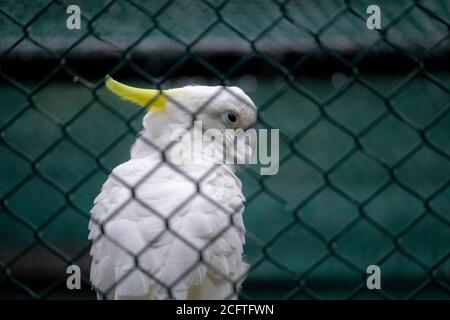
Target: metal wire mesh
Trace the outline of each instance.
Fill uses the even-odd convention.
[[[450,9],[445,1],[417,1],[381,2],[383,29],[368,31],[365,25],[367,3],[362,1],[311,2],[307,1],[219,2],[205,1],[191,2],[163,1],[151,3],[113,0],[90,4],[81,2],[83,31],[75,34],[55,25],[64,26],[66,1],[52,1],[23,5],[23,11],[12,10],[12,2],[0,3],[0,29],[5,31],[0,50],[0,96],[6,100],[0,124],[1,184],[2,253],[0,257],[0,283],[8,290],[35,298],[49,298],[65,284],[66,274],[62,271],[67,265],[83,263],[90,247],[85,230],[93,197],[112,168],[127,156],[130,143],[138,132],[142,114],[106,95],[102,77],[89,81],[89,68],[78,67],[77,59],[115,61],[106,69],[110,75],[120,74],[124,69],[155,87],[164,88],[175,84],[172,79],[191,63],[215,83],[233,84],[239,71],[243,69],[250,74],[241,78],[244,87],[262,78],[275,75],[274,85],[260,86],[258,127],[280,128],[282,141],[279,175],[259,176],[253,167],[240,171],[247,199],[245,213],[249,244],[245,248],[251,267],[241,298],[270,297],[291,299],[302,298],[397,298],[450,297],[449,204],[450,188],[449,109],[448,62]],[[383,273],[383,289],[368,292],[365,283],[366,269],[369,264],[380,265]],[[51,269],[50,281],[36,286],[23,275],[38,275]],[[136,20],[128,25],[118,25],[111,29],[110,21],[117,23],[124,13]],[[238,56],[224,67],[215,62],[221,54]],[[27,67],[16,69],[10,66],[35,65],[44,65],[33,75],[27,74]],[[245,25],[240,15],[261,15],[254,24]],[[62,91],[67,96],[64,102],[71,106],[55,106],[54,101]],[[314,84],[323,77],[331,78],[332,86],[319,87]],[[196,13],[183,24],[179,16],[187,11]],[[86,121],[106,119],[104,123],[86,126]],[[220,27],[232,34],[232,41],[221,34]],[[84,287],[89,287],[88,272],[83,275]],[[248,66],[256,58],[257,68]],[[373,70],[381,73],[380,78],[372,75]],[[58,87],[68,79],[74,82]],[[76,92],[66,89],[76,85]]]

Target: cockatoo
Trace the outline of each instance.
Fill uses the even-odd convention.
[[[90,278],[99,298],[116,299],[235,299],[248,267],[243,258],[243,247],[245,240],[245,229],[242,216],[245,200],[242,191],[241,182],[235,174],[235,165],[217,161],[217,155],[224,150],[223,144],[213,139],[202,138],[203,148],[191,148],[195,161],[178,158],[174,149],[187,141],[182,139],[175,141],[171,137],[176,130],[183,129],[190,133],[194,132],[193,121],[202,121],[202,130],[217,129],[229,139],[229,129],[248,129],[256,121],[256,105],[240,88],[216,86],[189,86],[167,90],[140,89],[124,85],[107,76],[105,83],[107,88],[122,98],[148,109],[143,119],[143,130],[132,147],[130,160],[117,166],[102,187],[100,194],[95,198],[89,225],[89,239],[93,241],[90,253],[93,259]],[[235,155],[242,156],[242,150],[235,150]]]

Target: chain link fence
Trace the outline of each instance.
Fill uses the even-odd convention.
[[[141,129],[143,112],[105,91],[103,78],[107,74],[142,87],[169,88],[190,84],[239,85],[258,105],[258,128],[280,128],[280,173],[273,176],[259,176],[257,167],[252,166],[238,170],[247,200],[244,216],[248,239],[244,249],[250,268],[239,298],[314,299],[448,299],[450,295],[450,95],[449,34],[450,4],[446,1],[260,1],[139,1],[135,0],[89,1],[47,1],[21,2],[0,0],[0,134],[0,296],[4,298],[69,299],[96,298],[89,285],[90,245],[87,227],[93,200],[112,169],[129,158],[129,149]],[[75,263],[83,270],[82,290],[66,289],[66,268]],[[367,266],[374,264],[381,267],[382,290],[366,289]],[[82,17],[81,30],[66,29],[67,6],[80,5]],[[373,3],[381,7],[381,30],[368,30],[366,8]]]

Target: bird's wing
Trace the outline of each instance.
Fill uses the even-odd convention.
[[[199,165],[183,168],[184,172],[189,174],[189,178],[153,157],[131,160],[115,168],[95,200],[89,227],[90,231],[89,237],[93,242],[91,253],[93,260],[91,270],[91,281],[97,290],[104,293],[109,290],[108,298],[137,298],[150,296],[154,298],[167,298],[169,293],[165,285],[169,285],[172,290],[169,294],[175,298],[186,298],[190,289],[194,286],[199,286],[208,278],[218,281],[223,281],[240,277],[242,273],[242,248],[245,230],[242,222],[243,198],[240,188],[240,183],[232,171],[222,167],[209,171],[211,167]],[[195,181],[209,172],[199,184],[199,193]]]

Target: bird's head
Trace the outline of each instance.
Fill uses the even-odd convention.
[[[178,128],[189,129],[193,126],[194,121],[201,121],[203,130],[215,129],[225,133],[226,129],[239,129],[246,130],[256,122],[257,112],[255,105],[249,97],[238,87],[210,86],[188,86],[180,88],[166,90],[146,89],[132,87],[122,84],[108,76],[105,83],[107,88],[122,98],[132,102],[142,107],[146,107],[148,111],[143,120],[144,131],[142,136],[163,147],[167,144],[171,133]]]

